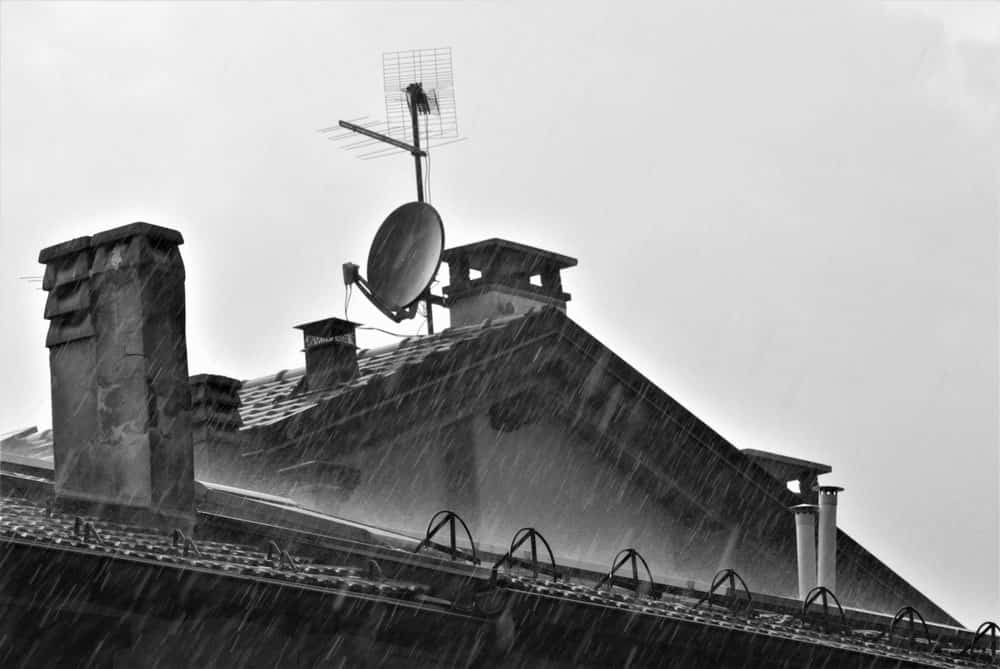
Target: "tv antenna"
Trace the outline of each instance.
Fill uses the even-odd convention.
[[[440,48],[383,53],[383,78],[386,114],[386,122],[366,121],[367,117],[350,121],[340,120],[337,126],[319,130],[326,133],[341,127],[349,132],[328,137],[336,141],[360,135],[366,139],[345,145],[345,149],[367,149],[358,157],[372,159],[406,152],[414,158],[417,200],[400,206],[387,217],[377,232],[369,253],[366,279],[360,274],[358,265],[349,262],[343,265],[345,285],[357,287],[382,313],[397,323],[416,316],[421,300],[425,303],[428,333],[434,333],[432,305],[443,305],[443,298],[432,294],[429,288],[440,265],[444,244],[444,230],[440,215],[425,199],[425,183],[422,160],[429,160],[429,140],[445,140],[444,145],[460,141],[454,96],[451,48]],[[426,144],[421,146],[421,132]]]
[[[418,201],[424,201],[425,184],[421,159],[429,160],[429,145],[434,139],[435,147],[439,147],[466,140],[459,136],[454,90],[454,82],[450,47],[392,52],[383,54],[383,81],[386,121],[378,121],[365,116],[348,121],[342,120],[336,125],[318,131],[328,133],[341,129],[349,131],[331,135],[327,138],[336,142],[353,138],[358,141],[343,144],[344,149],[358,151],[358,157],[367,160],[408,153],[414,157]]]

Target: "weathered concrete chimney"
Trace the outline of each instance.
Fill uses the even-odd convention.
[[[803,504],[790,507],[795,516],[798,576],[798,586],[799,598],[804,600],[807,595],[817,584],[816,523],[816,513],[818,506],[810,504]]]
[[[145,522],[170,527],[192,526],[194,518],[194,481],[185,326],[184,269],[178,247],[184,241],[177,231],[139,222],[43,249],[38,260],[46,265],[43,287],[48,293],[44,317],[50,321],[46,344],[50,351],[56,501],[59,505],[117,517],[141,516]]]
[[[359,324],[339,318],[329,318],[322,320],[295,326],[303,332],[306,372],[304,390],[312,391],[349,381],[357,376],[358,370],[356,339],[356,329]]]
[[[562,290],[561,270],[577,265],[577,259],[501,239],[492,239],[445,250],[441,258],[449,265],[450,284],[443,288],[452,326],[472,325],[493,317],[523,313],[534,307],[553,305],[563,311],[571,297]],[[480,276],[472,277],[472,271],[478,272]]]
[[[837,534],[836,517],[838,494],[844,488],[833,486],[820,486],[819,491],[819,520],[818,543],[818,585],[823,586],[836,593],[836,544]]]

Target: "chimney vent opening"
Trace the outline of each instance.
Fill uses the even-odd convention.
[[[535,308],[552,306],[564,312],[571,296],[562,289],[561,271],[576,265],[578,260],[567,256],[501,239],[491,239],[445,250],[441,259],[449,265],[449,285],[443,288],[452,326],[474,325],[493,317],[524,313]]]
[[[295,326],[303,333],[304,352],[306,359],[306,373],[301,390],[308,391],[317,390],[350,381],[358,375],[356,336],[356,329],[360,324],[350,321],[334,317]]]

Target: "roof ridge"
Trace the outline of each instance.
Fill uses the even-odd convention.
[[[258,386],[278,381],[283,381],[292,378],[305,375],[305,366],[300,367],[280,370],[274,373],[241,381],[241,390]]]
[[[12,431],[0,434],[0,443],[22,439],[39,431],[36,425],[24,428],[19,428]]]

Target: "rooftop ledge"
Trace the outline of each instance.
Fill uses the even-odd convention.
[[[742,453],[748,457],[774,477],[785,482],[798,480],[805,476],[826,474],[832,472],[832,467],[825,464],[801,459],[766,451],[751,449],[741,449]]]

